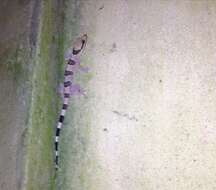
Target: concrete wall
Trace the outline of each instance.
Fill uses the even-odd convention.
[[[0,190],[23,190],[54,189],[54,170],[53,139],[57,114],[58,101],[57,96],[57,91],[58,71],[60,67],[59,60],[59,52],[57,53],[59,37],[56,27],[59,19],[58,12],[60,8],[55,0],[48,0],[44,1],[36,0],[2,0],[0,7],[0,103]]]
[[[215,128],[216,122],[216,92],[215,88],[216,84],[216,40],[215,36],[216,26],[216,2],[208,0],[174,0],[156,0],[152,1],[144,0],[88,0],[78,1],[74,0],[56,1],[43,1],[20,0],[14,1],[2,0],[0,8],[0,90],[0,186],[0,190],[27,189],[55,189],[54,183],[53,156],[53,138],[59,102],[56,94],[57,84],[60,80],[58,70],[63,70],[63,45],[65,50],[71,45],[71,41],[82,33],[87,33],[89,37],[88,43],[82,59],[82,64],[89,67],[89,73],[80,73],[75,80],[86,90],[87,97],[74,97],[71,101],[60,143],[60,169],[57,176],[57,188],[64,190],[126,190],[136,189],[141,190],[211,190],[216,188],[215,178],[216,174],[216,132]]]
[[[29,30],[32,5],[31,1],[20,1],[16,0],[12,1],[2,0],[0,7],[0,81],[0,190],[17,190],[21,188],[23,177],[24,159],[23,161],[24,149],[24,138],[26,131],[26,123],[28,115],[27,109],[29,101],[29,91],[27,90],[29,87],[28,74],[29,52],[28,50],[29,46],[27,45]]]
[[[82,80],[87,93],[87,99],[80,97],[72,100],[63,134],[61,149],[61,168],[59,178],[59,187],[65,190],[74,189],[79,190],[129,190],[133,189],[140,190],[146,189],[151,190],[211,190],[216,188],[215,178],[216,174],[216,127],[216,63],[216,39],[215,35],[216,27],[216,2],[200,0],[194,1],[178,0],[174,1],[170,0],[166,1],[160,0],[151,1],[145,0],[88,0],[80,2],[67,1],[67,28],[69,39],[76,19],[80,22],[76,26],[76,34],[85,33],[89,34],[89,41],[82,62],[90,67],[90,73],[82,75],[78,80]],[[79,14],[73,15],[69,10],[76,10],[75,6],[79,7]]]

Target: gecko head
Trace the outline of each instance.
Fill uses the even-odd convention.
[[[76,39],[76,40],[73,45],[73,50],[72,51],[73,55],[79,55],[81,53],[85,46],[87,41],[87,34],[84,34],[84,35]]]

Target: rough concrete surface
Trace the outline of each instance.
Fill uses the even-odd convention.
[[[56,61],[51,61],[49,54],[54,49],[51,42],[53,29],[52,14],[56,9],[51,9],[55,2],[50,0],[42,2],[39,0],[2,0],[0,7],[0,100],[0,179],[0,190],[25,190],[53,189],[54,180],[53,179],[53,151],[52,147],[53,143],[54,120],[55,108],[56,96],[53,92],[56,85]],[[36,55],[37,51],[41,51],[40,56]],[[43,4],[43,12],[41,12],[41,4]],[[38,72],[38,68],[40,68],[42,72]],[[56,39],[59,34],[55,34]],[[47,106],[52,101],[51,106]],[[43,106],[41,107],[41,101]]]
[[[0,150],[0,190],[16,190],[21,188],[23,167],[23,157],[24,149],[23,151],[24,142],[23,141],[27,116],[27,92],[25,91],[26,85],[26,69],[23,62],[25,62],[24,54],[28,55],[22,50],[25,46],[30,24],[29,22],[31,15],[31,5],[30,1],[24,0],[16,0],[12,1],[2,0],[0,7],[0,79]]]
[[[28,63],[27,58],[23,61],[20,57],[25,57],[26,43],[34,46],[37,42],[37,33],[38,25],[36,17],[38,16],[37,1],[19,0],[2,0],[0,7],[0,112],[0,190],[12,190],[21,189],[23,177],[27,180],[25,189],[54,189],[52,174],[52,140],[55,111],[57,104],[54,91],[57,81],[56,64],[50,60],[55,59],[55,53],[50,54],[51,42],[59,39],[61,46],[68,46],[75,37],[81,33],[87,33],[89,37],[88,43],[82,59],[82,65],[86,64],[90,69],[89,73],[79,75],[76,79],[86,91],[87,97],[74,97],[71,101],[60,143],[60,169],[57,176],[57,183],[58,189],[67,190],[135,190],[212,190],[216,188],[216,129],[216,87],[216,39],[215,35],[216,27],[216,2],[212,0],[106,0],[67,0],[63,2],[66,13],[61,15],[65,22],[61,26],[64,30],[65,37],[60,39],[52,32],[52,1],[43,1],[43,11],[44,17],[41,24],[41,35],[37,66],[37,71],[33,83],[35,102],[32,103],[34,125],[27,149],[29,161],[25,172],[29,176],[23,176],[23,140],[26,133],[26,124],[29,118],[28,101],[30,95],[26,93],[29,84],[25,83],[27,69],[22,63]],[[61,48],[58,53],[63,53]]]
[[[75,98],[72,102],[78,110],[71,108],[63,133],[64,146],[62,146],[61,160],[65,165],[60,172],[59,182],[63,190],[75,189],[80,190],[133,190],[212,190],[216,188],[216,97],[216,36],[216,2],[200,0],[194,1],[179,0],[171,1],[157,0],[153,1],[143,0],[87,0],[80,3],[80,31],[89,35],[89,40],[83,60],[84,64],[90,64],[90,71],[93,76],[88,82],[87,93],[89,97],[85,101],[80,98]],[[68,6],[74,1],[69,1]]]

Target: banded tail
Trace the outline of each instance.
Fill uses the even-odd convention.
[[[78,38],[77,39],[74,43],[70,51],[69,57],[66,59],[68,60],[66,69],[64,75],[64,91],[63,104],[57,125],[55,137],[55,166],[56,170],[58,169],[59,155],[59,138],[62,126],[65,118],[65,114],[68,107],[69,102],[69,98],[73,95],[74,95],[76,91],[80,91],[79,85],[73,85],[73,76],[75,73],[80,64],[79,59],[80,55],[86,44],[87,40],[87,36],[85,33],[82,37]]]

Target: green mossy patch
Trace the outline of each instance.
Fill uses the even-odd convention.
[[[42,189],[51,190],[55,189],[54,152],[53,142],[57,115],[57,110],[59,103],[56,91],[58,68],[56,65],[58,60],[52,59],[52,53],[52,45],[57,42],[54,40],[55,30],[54,23],[53,2],[52,0],[46,0],[48,1],[43,1],[40,19],[38,39],[35,58],[33,59],[33,63],[32,96],[28,127],[27,144],[26,167],[26,184],[25,189],[32,190],[37,190]]]

